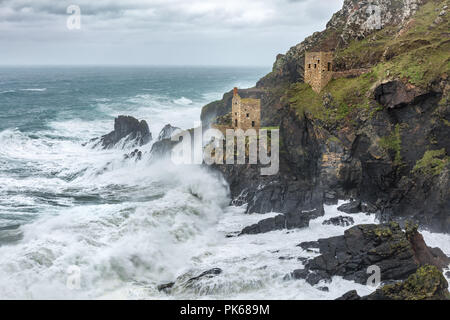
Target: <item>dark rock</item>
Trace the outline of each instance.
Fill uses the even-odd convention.
[[[101,137],[99,142],[96,143],[96,145],[101,145],[103,149],[108,149],[112,148],[120,141],[126,137],[126,141],[132,143],[133,146],[141,146],[146,144],[151,141],[152,137],[147,123],[145,120],[140,121],[130,116],[120,116],[117,118],[115,118],[114,130],[108,134]]]
[[[186,282],[186,286],[190,286],[194,284],[196,282],[202,279],[207,278],[211,278],[216,276],[222,273],[222,269],[218,268],[215,268],[208,270],[195,277],[191,278]]]
[[[339,217],[334,217],[330,219],[323,221],[322,225],[330,225],[341,226],[346,227],[354,224],[354,219],[351,217],[341,216],[337,216]]]
[[[304,269],[296,269],[298,270],[294,270],[290,275],[289,279],[306,279],[308,276],[310,272],[308,270]]]
[[[290,260],[294,259],[294,257],[286,256],[281,256],[277,258],[280,260]]]
[[[317,241],[310,241],[306,242],[303,242],[297,245],[299,247],[300,247],[305,250],[312,249],[319,249],[319,242]]]
[[[417,88],[413,89],[408,89],[406,85],[403,82],[395,80],[380,84],[374,91],[374,95],[377,102],[384,106],[388,108],[394,108],[402,106],[412,102],[420,93]]]
[[[349,291],[342,296],[336,299],[337,300],[361,300],[361,298],[358,294],[356,290],[352,290],[350,291]]]
[[[157,286],[158,291],[168,293],[170,293],[170,289],[172,289],[172,287],[176,284],[173,282],[168,283],[162,284]]]
[[[304,228],[309,226],[310,215],[306,213],[285,213],[287,214],[278,215],[274,217],[261,220],[256,224],[246,227],[241,231],[240,235],[264,233],[277,230],[287,229]]]
[[[450,271],[447,271],[445,274],[446,277],[449,278],[450,278]]]
[[[324,292],[329,292],[329,288],[325,286],[320,286],[322,287],[318,287],[317,289]]]
[[[403,280],[415,272],[420,265],[432,263],[441,269],[448,261],[448,257],[441,253],[426,246],[420,234],[414,229],[403,232],[397,223],[392,223],[381,225],[359,225],[346,230],[343,236],[340,236],[319,240],[320,255],[306,262],[305,269],[315,272],[322,272],[330,276],[338,275],[361,284],[365,284],[369,276],[367,272],[368,266],[377,265],[381,271],[381,281],[392,280]]]
[[[318,270],[320,271],[310,272],[306,279],[306,282],[313,286],[317,284],[321,281],[323,280],[326,282],[331,282],[331,278],[326,272],[322,271]]]
[[[171,139],[172,135],[177,131],[181,129],[180,128],[171,126],[172,125],[169,124],[165,125],[159,134],[158,138],[158,142],[159,141],[166,139]]]
[[[134,160],[138,161],[142,159],[142,152],[140,150],[136,149],[135,150],[128,154],[126,154],[124,155],[124,159],[136,159]]]
[[[370,203],[362,203],[361,206],[361,211],[365,213],[375,213],[379,212],[379,209],[374,205]]]
[[[339,211],[350,214],[357,213],[361,212],[362,210],[361,205],[361,201],[352,201],[349,203],[347,203],[340,206],[338,208]]]
[[[450,300],[450,294],[448,291],[448,283],[440,271],[434,266],[427,265],[419,268],[414,274],[410,275],[406,281],[393,284],[386,285],[369,295],[361,298],[364,300]]]
[[[331,282],[331,278],[329,275],[322,271],[317,271],[311,272],[310,270],[306,269],[297,269],[292,272],[284,277],[284,280],[289,280],[293,279],[297,280],[301,279],[306,280],[306,282],[313,286],[317,284],[321,281],[323,280],[327,282]]]
[[[324,195],[324,200],[325,204],[330,205],[334,205],[338,203],[338,196],[336,192],[332,191],[326,191]]]

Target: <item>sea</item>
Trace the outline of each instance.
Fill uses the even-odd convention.
[[[221,177],[200,166],[178,166],[167,161],[153,162],[147,160],[152,142],[142,148],[145,157],[140,161],[124,158],[124,154],[133,150],[125,146],[104,150],[92,147],[89,141],[113,130],[114,118],[120,115],[129,115],[148,122],[154,141],[166,123],[184,129],[192,128],[200,119],[201,107],[219,98],[234,87],[245,88],[254,86],[257,80],[270,71],[269,67],[224,67],[76,66],[26,66],[20,67],[0,67],[0,299],[334,299],[353,288],[363,295],[375,291],[374,287],[357,284],[334,276],[332,282],[311,286],[303,280],[286,280],[286,274],[302,267],[301,259],[316,256],[319,252],[303,250],[296,244],[342,234],[347,227],[321,224],[332,216],[347,215],[337,210],[337,205],[325,206],[325,216],[312,220],[307,229],[273,231],[265,234],[230,237],[244,227],[277,213],[245,215],[245,206],[230,206],[229,186]],[[430,246],[438,246],[450,256],[450,236],[423,231],[425,239]],[[356,223],[376,223],[376,216],[361,213],[352,216]],[[213,268],[220,268],[222,273],[193,282],[189,280]],[[159,285],[175,282],[170,291],[158,290]]]

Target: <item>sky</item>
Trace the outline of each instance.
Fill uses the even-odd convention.
[[[0,65],[203,65],[226,66],[271,66],[278,53],[285,53],[288,49],[316,31],[322,31],[333,13],[342,7],[343,0],[68,0],[0,0]],[[76,11],[68,9],[72,4],[80,9],[78,26]]]

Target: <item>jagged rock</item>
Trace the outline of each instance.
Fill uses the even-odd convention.
[[[318,241],[310,241],[306,242],[303,242],[297,245],[299,247],[300,247],[305,250],[312,249],[319,249],[319,245]]]
[[[185,286],[188,287],[193,285],[198,281],[205,278],[211,278],[216,276],[222,273],[222,269],[218,268],[215,268],[208,270],[195,277],[191,278],[188,280],[186,282]]]
[[[327,220],[323,221],[322,225],[329,225],[342,226],[344,227],[349,226],[354,224],[354,220],[352,217],[338,216],[339,217],[334,217]]]
[[[387,108],[394,108],[403,106],[412,102],[417,97],[423,93],[422,90],[410,85],[408,88],[403,82],[396,80],[390,81],[380,84],[374,91],[375,100]]]
[[[329,277],[326,273],[322,271],[318,271],[312,272],[310,270],[306,269],[298,269],[291,272],[293,273],[287,274],[284,278],[284,280],[288,280],[293,279],[297,280],[301,279],[306,280],[306,282],[313,286],[317,284],[321,281],[331,282],[331,277]]]
[[[440,271],[434,266],[428,265],[421,267],[405,281],[398,283],[386,285],[367,296],[360,298],[363,300],[450,300],[450,294],[448,291],[448,283]]]
[[[135,149],[135,150],[128,154],[126,154],[124,155],[124,159],[136,159],[134,160],[138,161],[142,159],[142,153],[139,149]]]
[[[328,205],[333,205],[338,203],[338,197],[336,192],[332,191],[327,191],[329,192],[325,192],[324,197],[324,203]]]
[[[162,284],[157,286],[158,291],[168,293],[170,293],[170,291],[175,284],[174,282],[169,282],[171,283]]]
[[[125,138],[127,142],[131,143],[134,146],[141,146],[146,144],[151,141],[152,137],[147,122],[144,120],[140,121],[130,116],[122,116],[115,118],[114,130],[108,134],[101,137],[99,142],[94,145],[96,146],[100,144],[103,149],[109,149],[114,147],[120,141]]]
[[[447,271],[445,274],[446,277],[449,278],[450,278],[450,271]]]
[[[359,225],[346,230],[343,236],[340,236],[319,240],[320,256],[313,258],[305,265],[305,269],[318,272],[323,272],[329,276],[339,275],[348,280],[352,280],[362,284],[366,283],[368,277],[367,268],[375,264],[381,269],[381,281],[392,280],[402,280],[415,272],[420,265],[427,264],[433,264],[440,268],[444,265],[449,263],[449,258],[442,253],[427,247],[417,230],[408,230],[404,233],[396,222],[382,225]]]
[[[329,288],[325,286],[320,286],[322,287],[318,287],[317,289],[324,292],[329,292]]]
[[[277,230],[288,229],[304,228],[309,226],[309,222],[312,218],[311,214],[298,212],[296,213],[288,213],[275,216],[275,217],[264,219],[253,225],[246,227],[241,231],[240,235],[244,235],[264,233]]]
[[[349,291],[340,297],[335,300],[360,300],[361,298],[358,294],[356,290],[352,290],[350,291]]]
[[[370,203],[361,203],[361,211],[367,213],[375,213],[379,212],[379,210],[377,206]]]
[[[159,134],[158,138],[158,142],[159,141],[166,139],[171,139],[173,133],[180,129],[181,128],[170,126],[172,125],[168,124],[166,125],[165,125]]]
[[[297,269],[292,272],[292,273],[285,276],[284,278],[285,280],[294,279],[306,279],[308,276],[310,272],[306,269]]]
[[[256,86],[260,88],[273,86],[277,83],[289,82],[293,83],[298,82],[303,80],[304,68],[304,56],[306,51],[328,51],[344,47],[353,40],[365,38],[378,30],[387,26],[399,26],[415,13],[422,2],[421,0],[406,0],[398,1],[394,4],[391,0],[380,0],[373,4],[368,1],[363,1],[345,0],[342,9],[333,15],[331,19],[327,24],[326,30],[320,32],[316,32],[299,44],[290,48],[286,54],[279,54],[273,66],[272,72],[258,82]],[[348,69],[370,67],[373,62],[381,58],[377,56],[371,57],[369,56],[366,60],[365,65],[355,65],[344,66]],[[378,20],[370,19],[367,17],[375,14],[379,16]]]
[[[349,203],[347,203],[340,206],[338,208],[339,211],[350,214],[358,213],[362,211],[361,202],[362,201],[352,201]]]

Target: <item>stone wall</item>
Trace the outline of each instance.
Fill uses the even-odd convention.
[[[258,130],[260,129],[261,121],[261,99],[246,98],[242,99],[237,92],[235,88],[232,103],[232,127],[235,129],[240,129],[245,130],[253,128],[253,129]]]
[[[319,92],[325,87],[332,78],[333,73],[332,69],[333,53],[331,52],[307,52],[305,55],[305,69],[304,82],[310,84],[314,91]]]

